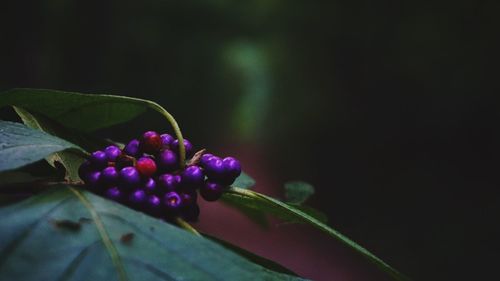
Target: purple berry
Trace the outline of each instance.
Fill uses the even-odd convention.
[[[157,168],[156,164],[154,160],[148,157],[143,157],[138,160],[136,164],[136,168],[142,176],[146,177],[150,177],[154,175],[156,173],[157,169]]]
[[[148,197],[145,191],[141,189],[137,189],[130,193],[130,194],[128,198],[130,207],[131,207],[137,210],[143,209],[146,204]]]
[[[126,154],[134,157],[138,155],[139,153],[139,140],[135,139],[133,139],[126,145],[123,151]]]
[[[241,173],[241,165],[239,161],[236,158],[232,157],[227,157],[223,159],[223,164],[226,171],[229,175],[235,178],[239,176]]]
[[[157,192],[156,185],[156,184],[155,180],[151,178],[148,178],[143,181],[143,185],[142,185],[144,190],[149,194],[153,194]]]
[[[117,181],[119,177],[119,174],[116,168],[111,166],[110,167],[106,167],[106,168],[102,170],[101,175],[101,179],[104,184],[115,184]]]
[[[163,174],[158,177],[158,185],[164,190],[168,191],[172,191],[178,188],[181,182],[181,177],[178,175],[167,174]]]
[[[165,148],[170,148],[171,143],[175,140],[170,134],[166,134],[167,133],[160,135],[160,136],[162,143],[162,147]]]
[[[140,151],[150,154],[155,154],[159,152],[159,151],[162,147],[162,140],[160,136],[157,132],[151,131],[146,131],[142,136],[140,140],[139,147]]]
[[[181,192],[183,193],[179,193],[181,197],[182,201],[185,206],[190,205],[196,204],[197,198],[197,193],[195,192]]]
[[[132,187],[139,184],[140,182],[140,175],[136,168],[134,167],[124,167],[120,172],[120,180],[123,185],[127,187]]]
[[[87,179],[88,179],[87,184],[91,186],[94,186],[100,183],[101,172],[97,171],[92,171],[94,172],[90,172]]]
[[[96,151],[92,153],[89,159],[92,165],[93,166],[98,169],[101,169],[107,166],[108,162],[108,160],[105,152],[101,151]]]
[[[204,153],[200,159],[200,165],[203,167],[205,167],[207,163],[208,163],[210,159],[214,157],[214,155],[212,154],[206,153],[205,155]]]
[[[185,139],[184,138],[184,143],[183,141],[185,148],[186,158],[190,158],[192,156],[193,150],[193,146],[189,140]],[[171,144],[171,148],[175,153],[179,153],[179,142],[176,138]]]
[[[151,196],[148,196],[146,204],[146,211],[151,215],[156,217],[160,215],[161,213],[162,206],[161,201],[159,197],[154,195],[149,195]]]
[[[182,204],[182,199],[178,193],[171,191],[173,192],[168,192],[164,197],[164,205],[170,210],[176,210],[180,208]]]
[[[168,150],[164,150],[158,155],[157,162],[158,167],[163,171],[173,171],[177,169],[178,167],[178,158],[176,154],[171,150],[166,149]]]
[[[86,182],[90,172],[92,171],[92,167],[90,161],[86,160],[80,166],[78,170],[78,172],[79,176],[82,181]]]
[[[207,181],[201,188],[200,191],[200,195],[207,201],[215,201],[219,199],[222,195],[224,188],[224,186],[218,183],[214,182]]]
[[[144,190],[140,189],[138,189],[134,191],[129,195],[129,200],[131,208],[140,209],[145,206],[144,205],[147,199],[147,195]]]
[[[196,188],[203,184],[205,176],[201,168],[197,166],[188,166],[182,173],[182,183],[187,187],[192,188]]]
[[[223,179],[225,175],[225,171],[222,159],[218,157],[214,156],[207,161],[207,162],[204,167],[205,168],[205,172],[207,176],[210,180],[219,180]]]
[[[87,178],[85,183],[89,189],[90,190],[96,193],[100,193],[101,192],[100,188],[101,180],[101,172],[97,171],[93,171],[88,174]]]
[[[116,161],[117,158],[120,154],[121,156],[121,151],[117,146],[113,145],[106,147],[104,151],[107,157],[108,161]]]
[[[122,191],[117,187],[112,187],[106,190],[108,191],[105,192],[105,196],[110,199],[114,201],[119,202],[123,201],[123,197],[124,195]]]

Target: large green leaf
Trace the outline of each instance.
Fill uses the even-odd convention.
[[[41,113],[59,122],[69,128],[74,128],[86,131],[91,131],[128,121],[145,112],[147,105],[144,101],[132,98],[108,95],[95,95],[40,89],[13,89],[0,94],[0,107],[11,105],[20,107],[34,112]]]
[[[52,190],[17,204],[0,209],[0,276],[5,280],[202,280],[303,280],[299,278],[272,271],[253,263],[209,240],[192,234],[166,223],[89,193],[75,189],[62,186],[56,190]]]
[[[180,143],[180,162],[184,164],[185,156],[185,149],[182,134],[177,123],[171,114],[158,104],[154,102],[142,99],[115,95],[107,95],[85,94],[52,90],[40,89],[13,89],[0,94],[0,108],[6,106],[15,106],[26,110],[32,113],[38,113],[57,121],[65,127],[76,129],[87,132],[125,122],[131,120],[144,112],[149,108],[158,112],[166,118],[173,128],[175,134]]]
[[[4,171],[14,169],[40,160],[54,153],[68,149],[74,149],[78,152],[79,147],[64,140],[50,135],[38,130],[31,129],[19,123],[4,121],[0,120],[0,171]]]
[[[280,201],[265,195],[246,189],[233,187],[224,194],[223,198],[226,200],[231,200],[240,204],[248,206],[256,211],[272,213],[273,214],[283,218],[294,218],[309,224],[323,231],[364,256],[383,270],[388,273],[397,280],[408,280],[407,278],[382,260],[364,248],[353,241],[327,225],[317,218],[305,212],[298,207]]]

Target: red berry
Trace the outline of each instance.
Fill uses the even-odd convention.
[[[142,176],[147,177],[151,177],[156,173],[157,169],[155,161],[150,158],[147,157],[143,157],[138,160],[136,164],[136,168]]]
[[[140,140],[139,147],[142,152],[150,154],[155,154],[159,152],[162,147],[162,140],[159,134],[153,131],[146,131],[142,136]]]

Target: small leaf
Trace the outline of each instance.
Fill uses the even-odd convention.
[[[103,146],[107,143],[95,139],[79,132],[74,132],[64,127],[60,124],[41,114],[32,113],[18,107],[14,107],[15,110],[21,118],[24,123],[31,128],[40,130],[49,133],[49,134],[63,138],[88,149],[93,150]],[[54,167],[58,168],[57,163],[61,164],[65,170],[65,179],[73,182],[79,180],[78,169],[85,158],[70,151],[60,151],[62,152],[55,153],[47,157],[47,161]]]
[[[0,120],[0,171],[12,170],[37,161],[54,153],[68,149],[82,150],[79,147],[64,140],[50,135],[38,130],[31,129],[19,123],[4,121]]]
[[[264,268],[205,238],[193,235],[179,228],[89,193],[61,185],[60,188],[48,191],[17,204],[0,209],[0,274],[3,280],[152,280],[304,280]]]
[[[255,181],[254,179],[247,174],[243,172],[242,172],[238,178],[236,178],[235,182],[231,185],[235,186],[248,189],[254,186],[256,182]]]
[[[265,213],[261,210],[257,209],[245,204],[241,204],[240,201],[235,198],[228,196],[224,196],[221,198],[221,202],[226,205],[239,211],[249,219],[259,226],[265,229],[269,228],[269,223]]]
[[[286,217],[305,222],[321,230],[364,256],[380,268],[397,280],[408,280],[408,278],[403,275],[386,263],[364,248],[334,229],[325,224],[318,219],[312,216],[293,205],[290,205],[265,195],[250,190],[233,187],[225,192],[223,197],[228,200],[231,196],[233,201],[239,201],[239,204],[246,205],[251,208],[276,215],[279,217],[286,218]]]
[[[285,193],[286,201],[289,203],[293,204],[297,204],[299,205],[306,201],[310,196],[314,194],[314,187],[310,184],[305,182],[299,181],[291,181],[293,182],[288,182],[284,184],[285,189]]]
[[[233,196],[229,193],[225,193],[221,198],[222,202],[238,210],[259,225],[265,228],[269,227],[269,223],[266,217],[266,214],[271,214],[290,223],[304,223],[304,219],[298,219],[297,216],[281,210],[269,205],[263,205],[256,201],[250,198],[238,196]],[[311,216],[322,222],[327,222],[326,215],[310,207],[290,205],[286,203],[285,204],[301,210]]]

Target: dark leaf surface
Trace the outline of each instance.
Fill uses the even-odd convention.
[[[11,170],[40,160],[54,153],[68,149],[72,149],[79,150],[77,146],[57,137],[47,134],[39,130],[35,130],[27,127],[23,124],[5,121],[0,121],[0,171]]]
[[[263,257],[257,255],[251,252],[230,243],[208,235],[204,234],[204,236],[233,251],[253,262],[271,270],[295,276],[298,275],[285,267],[273,261]]]
[[[299,278],[274,272],[253,263],[209,240],[199,237],[166,223],[89,193],[62,186],[14,205],[0,209],[0,266],[0,279],[5,280],[201,280],[302,280]]]

